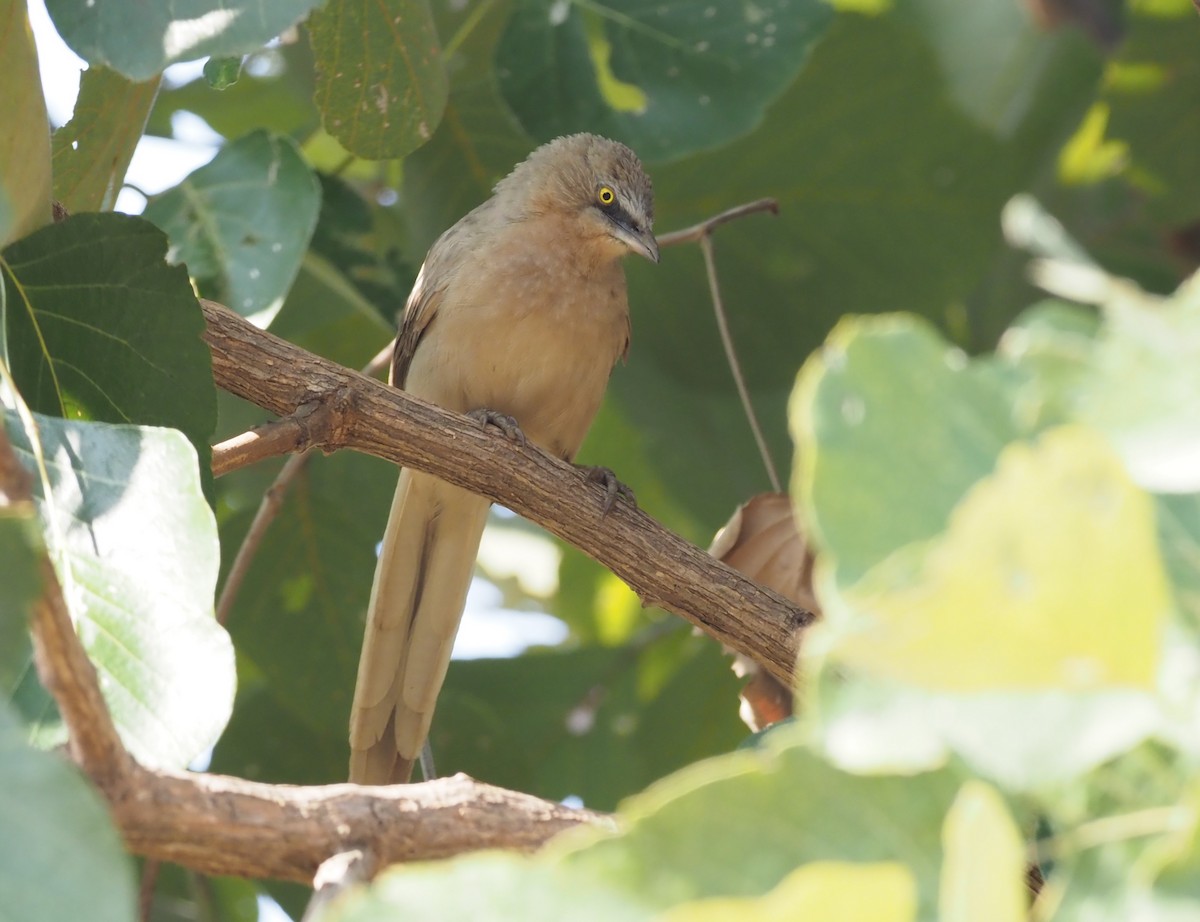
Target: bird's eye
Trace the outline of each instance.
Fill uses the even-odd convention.
[[[599,202],[602,206],[608,206],[613,204],[615,200],[615,195],[612,189],[607,186],[602,186],[598,189],[597,198]]]

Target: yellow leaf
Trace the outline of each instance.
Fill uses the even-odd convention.
[[[851,608],[862,615],[843,623],[832,656],[856,668],[929,689],[961,692],[997,689],[1063,689],[1076,691],[1115,686],[1149,686],[1153,682],[1168,594],[1157,542],[1152,499],[1133,484],[1117,456],[1097,433],[1080,425],[1051,429],[1034,443],[1012,443],[1001,452],[995,472],[977,483],[954,509],[945,532],[928,543],[907,546],[873,569],[844,594]]]
[[[940,922],[1024,922],[1027,918],[1027,890],[1024,883],[1025,859],[1022,838],[1003,800],[994,788],[982,781],[969,781],[963,785],[948,813],[943,828],[943,862],[940,891]]]
[[[718,898],[695,901],[676,906],[661,917],[663,922],[790,922],[797,920],[819,920],[823,922],[912,922],[916,915],[917,895],[912,873],[905,865],[893,862],[879,863],[813,862],[800,867],[783,879],[778,886],[761,898]]]

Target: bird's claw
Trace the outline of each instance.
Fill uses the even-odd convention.
[[[499,430],[510,440],[522,446],[526,445],[526,436],[514,417],[481,407],[466,414],[470,418],[474,420],[484,427],[491,426]]]
[[[627,502],[632,505],[636,505],[636,500],[632,489],[617,479],[612,470],[606,467],[600,466],[579,465],[580,470],[584,472],[586,481],[600,485],[605,490],[605,496],[602,507],[602,514],[607,515],[615,505],[618,495]]]

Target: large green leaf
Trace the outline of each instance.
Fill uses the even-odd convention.
[[[706,0],[678,0],[670,5],[618,0],[596,3],[559,3],[552,0],[527,0],[518,4],[496,51],[500,90],[528,132],[543,141],[577,131],[592,131],[628,142],[648,161],[674,159],[698,150],[717,147],[754,129],[762,120],[765,109],[791,81],[832,18],[831,6],[819,0],[761,0],[755,4],[711,3]]]
[[[473,922],[482,918],[499,922],[550,922],[567,918],[577,922],[651,922],[655,915],[634,897],[615,886],[598,883],[585,872],[551,866],[512,855],[493,853],[427,866],[414,873],[401,867],[379,876],[370,888],[348,895],[319,916],[322,922],[378,922],[385,919],[404,919],[408,922]]]
[[[98,669],[103,692],[126,745],[139,760],[154,766],[182,767],[212,746],[228,719],[233,699],[235,680],[230,640],[211,614],[218,562],[217,536],[212,514],[200,491],[195,454],[184,436],[172,430],[68,421],[35,415],[39,448],[14,414],[5,412],[5,425],[20,457],[34,476],[47,541],[83,644]],[[37,476],[40,456],[49,481]]]
[[[204,319],[183,271],[165,265],[166,239],[154,226],[140,219],[117,214],[82,214],[46,228],[6,249],[0,256],[8,294],[5,308],[9,362],[23,398],[34,411],[75,419],[171,426],[185,433],[195,448],[203,481],[209,481],[209,440],[216,419],[210,355],[201,338]]]
[[[0,220],[0,246],[41,226],[50,220],[51,186],[49,124],[38,69],[37,54],[29,24],[25,3],[20,0],[0,0],[0,60],[4,60],[5,90],[0,96],[0,201],[0,212],[8,211],[7,220]]]
[[[370,159],[401,157],[430,140],[441,118],[448,92],[448,82],[427,0],[331,0],[310,17],[309,33],[316,59],[318,80],[315,98],[326,130],[353,154]]]
[[[202,292],[265,327],[271,323],[295,277],[320,213],[320,191],[316,180],[292,140],[259,130],[223,148],[213,160],[147,206],[145,216],[165,230],[171,241],[170,259],[185,263]]]
[[[72,119],[53,134],[54,197],[71,212],[106,211],[112,210],[156,96],[160,80],[155,78],[142,82],[134,82],[104,67],[94,66],[83,72],[80,83],[80,92]]]
[[[101,4],[91,0],[47,0],[48,11],[64,41],[87,62],[107,66],[133,80],[146,80],[160,73],[170,63],[212,56],[229,56],[252,52],[298,21],[316,5],[316,0],[178,0],[172,3],[147,4],[136,0],[107,0]]]
[[[823,550],[837,558],[840,581],[848,585],[896,549],[940,533],[966,490],[992,471],[1003,447],[1020,434],[1005,392],[986,366],[973,362],[915,317],[848,318],[834,330],[824,348],[805,365],[798,381],[791,410],[793,436],[800,447],[792,490],[804,507],[805,521],[817,530]]]
[[[135,890],[131,867],[104,805],[73,768],[58,757],[29,748],[23,738],[23,732],[4,702],[0,702],[0,826],[6,831],[0,842],[0,917],[12,921],[37,919],[41,922],[126,922],[135,917]]]
[[[737,754],[694,765],[664,780],[622,805],[623,832],[566,855],[567,865],[590,870],[596,878],[626,889],[661,909],[682,901],[721,896],[756,896],[774,888],[793,869],[811,861],[902,862],[916,879],[922,919],[934,918],[942,853],[941,832],[943,819],[959,787],[955,772],[945,771],[898,777],[860,777],[840,772],[803,749],[770,743],[761,751]]]

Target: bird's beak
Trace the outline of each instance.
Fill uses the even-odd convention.
[[[653,263],[658,263],[660,259],[658,243],[651,231],[637,229],[626,224],[616,224],[613,234],[631,250],[643,256]]]

